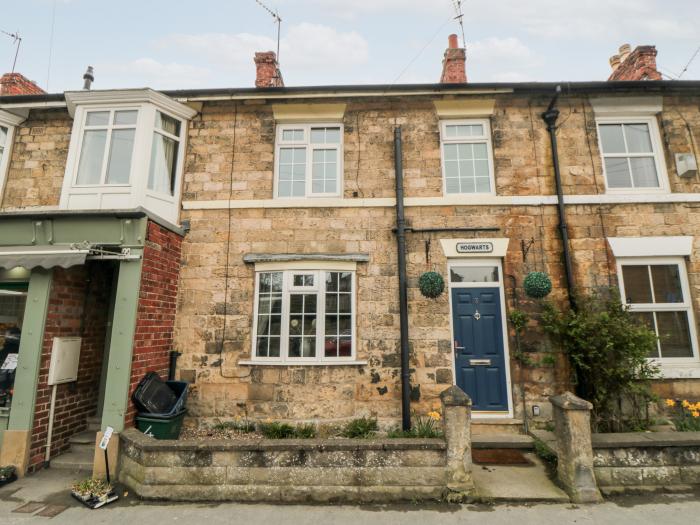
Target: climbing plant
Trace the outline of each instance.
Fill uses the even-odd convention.
[[[658,376],[658,367],[647,359],[656,350],[657,336],[619,300],[619,291],[612,289],[594,295],[576,298],[577,310],[559,310],[555,305],[548,303],[543,304],[542,327],[559,344],[569,357],[579,389],[579,393],[593,404],[592,425],[595,431],[614,432],[644,428],[650,424],[647,408],[650,401],[654,399],[651,389],[650,380]]]

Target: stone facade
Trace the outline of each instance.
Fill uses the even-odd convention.
[[[423,298],[417,287],[418,276],[429,268],[447,274],[447,258],[438,241],[489,236],[511,239],[503,263],[506,309],[520,308],[536,314],[538,305],[525,297],[521,284],[529,270],[547,271],[553,282],[552,299],[565,304],[566,295],[557,222],[549,136],[540,116],[551,99],[551,93],[519,90],[487,94],[382,95],[304,97],[303,103],[345,104],[343,146],[342,205],[279,204],[273,201],[275,142],[275,124],[272,99],[204,101],[189,127],[183,180],[183,218],[191,228],[182,241],[173,348],[181,352],[179,376],[194,383],[189,405],[190,415],[202,423],[247,413],[254,418],[342,420],[374,413],[387,425],[397,424],[400,413],[398,278],[394,221],[394,125],[402,126],[407,225],[417,228],[495,228],[496,233],[411,233],[407,243],[413,410],[423,413],[439,404],[438,394],[453,382],[453,355],[448,294],[434,300]],[[356,309],[357,359],[367,364],[344,366],[275,367],[238,364],[251,358],[255,267],[242,261],[248,253],[303,254],[322,253],[369,253],[369,262],[357,263]],[[579,89],[561,97],[558,142],[564,194],[580,199],[566,206],[576,287],[585,291],[618,284],[615,261],[605,237],[688,235],[695,238],[692,256],[686,261],[694,310],[700,309],[700,218],[695,201],[682,197],[644,202],[607,200],[591,95]],[[438,118],[434,100],[468,100],[476,103],[494,100],[491,123],[496,199],[444,199]],[[64,109],[34,110],[16,133],[2,210],[58,205],[72,121]],[[522,365],[516,360],[513,333],[509,338],[513,415],[521,418],[523,395],[528,413],[537,404],[548,419],[548,397],[571,388],[566,358],[544,341],[533,321],[523,342],[537,366]],[[698,178],[679,178],[674,169],[673,154],[693,151],[693,137],[700,135],[700,96],[696,91],[663,89],[663,110],[657,118],[671,194],[698,194]],[[698,379],[683,379],[684,391],[699,392]],[[274,104],[299,103],[297,99],[274,98]],[[553,364],[540,362],[553,349]],[[640,95],[633,90],[609,96]]]
[[[183,353],[181,368],[197,384],[189,409],[203,421],[240,414],[287,419],[343,419],[370,413],[395,422],[400,411],[398,301],[393,206],[381,205],[349,207],[272,207],[250,203],[236,207],[236,201],[273,199],[274,121],[271,105],[210,102],[192,126],[185,175],[183,216],[192,226],[184,241],[180,301],[176,323],[176,348]],[[408,224],[418,228],[497,227],[495,236],[511,238],[503,269],[510,278],[505,283],[507,305],[537,312],[536,304],[526,298],[520,286],[528,270],[549,272],[554,284],[553,299],[563,302],[566,297],[555,206],[547,205],[420,204],[420,198],[441,198],[442,186],[438,121],[431,97],[323,99],[347,104],[344,119],[344,197],[347,201],[393,197],[393,124],[402,125]],[[369,364],[355,367],[287,367],[237,366],[237,361],[250,359],[255,269],[241,261],[245,253],[370,253],[370,262],[357,265],[357,354]],[[576,285],[583,290],[617,285],[616,263],[605,239],[613,236],[695,235],[700,230],[700,219],[686,203],[596,203],[567,206]],[[408,238],[409,315],[414,408],[421,413],[437,404],[437,393],[453,381],[449,302],[446,294],[434,301],[421,297],[416,281],[423,271],[434,268],[445,274],[447,261],[437,239],[462,238],[464,233],[415,234]],[[555,193],[548,135],[540,116],[550,97],[498,95],[491,120],[497,196],[536,197]],[[571,96],[561,101],[562,116],[558,132],[564,194],[595,198],[606,193],[594,116],[587,96]],[[700,127],[699,97],[667,95],[659,118],[671,192],[697,193],[700,183],[676,176],[671,153],[692,150],[685,120],[695,134]],[[554,365],[522,366],[512,359],[513,407],[521,418],[522,383],[528,405],[539,404],[547,418],[547,397],[570,388],[566,359],[556,352]],[[537,362],[550,350],[532,325],[525,341]],[[699,282],[700,262],[694,256],[687,262],[691,289]],[[233,209],[196,209],[209,200],[226,201],[231,197]],[[228,298],[224,295],[229,224],[231,229],[228,263]],[[535,241],[525,254],[520,243]],[[700,297],[693,295],[696,311]]]

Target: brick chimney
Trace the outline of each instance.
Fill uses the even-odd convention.
[[[657,69],[656,62],[657,51],[655,46],[637,46],[632,52],[630,44],[624,44],[619,49],[619,54],[613,55],[610,59],[610,64],[612,68],[612,72],[608,79],[610,81],[662,80],[661,75]]]
[[[271,50],[266,52],[256,52],[254,59],[256,66],[256,77],[255,86],[259,88],[276,87],[284,87],[284,83],[282,77],[277,60],[276,53]]]
[[[5,73],[0,79],[0,96],[25,95],[34,95],[45,94],[46,92],[34,83],[19,73]]]
[[[457,35],[452,33],[448,39],[448,47],[445,52],[442,64],[443,65],[440,83],[467,83],[466,70],[466,53],[465,48],[460,48]]]

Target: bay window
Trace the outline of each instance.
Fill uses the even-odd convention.
[[[252,360],[259,362],[274,361],[291,363],[343,361],[352,359],[355,355],[354,326],[354,272],[326,270],[257,271],[256,278],[255,312]]]
[[[74,118],[74,122],[60,203],[60,208],[73,210],[130,209],[141,207],[173,223],[178,222],[180,191],[184,159],[184,143],[188,120],[196,114],[195,110],[157,92],[148,89],[144,90],[67,92],[66,99],[69,111]]]
[[[618,260],[618,272],[623,303],[627,304],[631,312],[647,325],[658,336],[657,347],[649,357],[658,359],[662,362],[672,362],[695,361],[697,354],[695,328],[688,282],[684,259],[676,257],[657,257],[653,258],[627,258]]]
[[[276,143],[275,182],[275,196],[285,198],[296,197],[342,196],[342,149],[343,127],[339,124],[319,124],[313,125],[287,124],[278,126]]]

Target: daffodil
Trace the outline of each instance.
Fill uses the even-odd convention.
[[[674,407],[676,404],[675,400],[671,399],[666,399],[665,404],[666,402],[666,406],[670,407]]]
[[[440,413],[436,411],[432,411],[427,414],[430,418],[436,421],[438,421],[442,418],[441,417]]]
[[[700,411],[696,410],[691,411],[692,418],[696,418],[700,417]]]
[[[691,405],[690,404],[687,400],[683,400],[681,404],[683,407],[687,409],[690,408]]]

